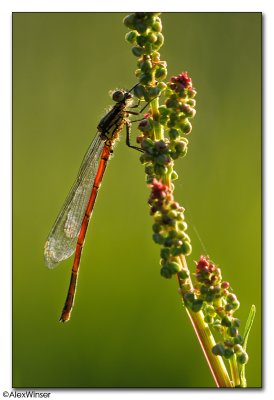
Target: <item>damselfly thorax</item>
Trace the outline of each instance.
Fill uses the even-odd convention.
[[[128,117],[131,112],[126,108],[131,106],[133,96],[128,92],[118,91],[114,91],[112,98],[119,100],[106,115],[102,118],[97,127],[97,128],[100,133],[100,138],[105,141],[106,144],[111,145],[117,139],[125,124],[130,124],[130,121]]]

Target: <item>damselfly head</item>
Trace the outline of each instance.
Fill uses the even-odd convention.
[[[132,99],[133,97],[134,96],[130,93],[124,90],[115,90],[112,94],[112,98],[115,102],[119,103],[129,99]]]
[[[123,101],[125,98],[125,92],[121,90],[117,90],[112,93],[112,99],[116,102],[118,103],[119,102]]]

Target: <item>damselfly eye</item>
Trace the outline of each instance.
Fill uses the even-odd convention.
[[[124,92],[120,91],[115,91],[112,96],[112,99],[116,102],[120,102],[124,100]]]

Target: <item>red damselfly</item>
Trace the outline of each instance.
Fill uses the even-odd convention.
[[[59,262],[68,258],[75,252],[68,292],[63,310],[59,321],[65,322],[69,320],[74,301],[76,287],[81,255],[88,224],[93,210],[96,198],[108,161],[113,151],[114,144],[124,126],[126,126],[126,144],[130,147],[140,151],[141,149],[130,144],[130,114],[137,115],[144,110],[146,106],[138,112],[131,111],[127,108],[136,108],[140,104],[132,105],[133,99],[132,91],[138,84],[128,91],[124,90],[117,90],[113,92],[112,98],[116,103],[112,108],[100,121],[97,128],[97,133],[90,145],[85,155],[76,179],[54,224],[45,244],[44,253],[45,263],[49,268],[53,268],[57,266]]]

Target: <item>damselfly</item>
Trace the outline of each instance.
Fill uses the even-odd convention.
[[[124,126],[126,126],[126,144],[130,147],[140,151],[141,149],[130,144],[130,114],[138,115],[145,107],[140,112],[135,112],[127,109],[138,107],[139,103],[136,105],[132,105],[133,98],[132,91],[136,85],[130,91],[120,90],[114,92],[112,98],[116,103],[112,108],[100,121],[97,128],[97,133],[90,145],[85,155],[76,179],[54,224],[45,244],[44,252],[45,264],[50,268],[56,267],[59,262],[68,258],[75,252],[68,292],[60,320],[64,322],[69,320],[74,301],[81,254],[88,225],[94,206],[97,194],[109,159],[113,150],[113,146],[120,133]]]

